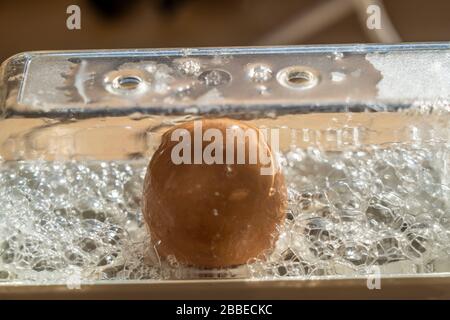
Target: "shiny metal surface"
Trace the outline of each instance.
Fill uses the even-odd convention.
[[[16,114],[62,116],[69,114],[81,116],[141,113],[152,114],[203,114],[211,112],[257,112],[273,110],[279,113],[296,113],[377,110],[396,110],[413,102],[410,96],[400,87],[391,89],[396,93],[396,99],[377,96],[377,84],[382,78],[381,72],[367,59],[366,54],[384,55],[394,53],[411,60],[411,55],[425,59],[431,54],[431,58],[446,63],[450,45],[445,43],[425,44],[375,45],[306,46],[276,47],[148,50],[86,51],[64,52],[32,52],[16,55],[3,64],[3,90],[2,109],[8,115]],[[318,83],[303,90],[280,84],[276,75],[282,68],[295,67],[310,69],[318,78]],[[273,75],[263,81],[253,78],[248,67],[262,65],[269,69]],[[118,88],[119,81],[137,81],[136,88]],[[411,72],[405,81],[417,81],[418,74]],[[335,75],[345,75],[345,81],[339,81]],[[439,79],[430,78],[430,84]]]

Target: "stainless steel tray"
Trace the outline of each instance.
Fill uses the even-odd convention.
[[[319,145],[328,153],[335,154],[373,146],[387,150],[391,144],[415,145],[431,141],[439,143],[439,181],[444,199],[443,215],[448,215],[449,151],[450,45],[446,43],[423,43],[425,44],[310,46],[235,48],[149,49],[59,52],[55,51],[21,53],[5,61],[0,70],[0,106],[3,117],[0,121],[0,166],[14,172],[14,165],[44,162],[51,163],[89,161],[148,161],[159,142],[160,134],[172,125],[190,119],[221,116],[239,118],[256,124],[280,129],[281,151],[286,153],[294,147],[302,149]],[[371,273],[362,274],[351,266],[348,270],[319,274],[257,276],[235,270],[223,271],[211,276],[202,271],[189,276],[170,276],[158,280],[125,278],[109,279],[93,276],[76,280],[78,289],[73,289],[61,278],[45,278],[45,273],[54,271],[30,266],[36,273],[24,278],[14,272],[0,259],[0,298],[326,298],[450,298],[450,260],[448,256],[450,244],[440,240],[439,245],[443,253],[433,257],[426,265],[416,261],[404,269],[381,268],[381,290],[369,290],[366,282]],[[8,239],[7,226],[0,229],[0,240]],[[442,227],[438,236],[448,236],[450,231]],[[5,214],[0,213],[0,227]],[[73,186],[65,184],[68,193]],[[2,248],[0,258],[8,248]]]

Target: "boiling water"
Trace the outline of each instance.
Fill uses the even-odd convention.
[[[445,180],[450,150],[444,143],[431,143],[424,144],[391,144],[380,147],[369,146],[342,152],[326,152],[318,148],[292,149],[279,155],[288,186],[289,202],[287,217],[274,251],[255,259],[238,269],[213,272],[214,277],[276,278],[343,275],[350,276],[372,273],[374,267],[384,274],[400,274],[446,272],[450,271],[450,189]],[[86,283],[92,281],[113,280],[185,278],[210,275],[209,271],[187,270],[177,265],[176,261],[161,262],[149,242],[149,236],[140,209],[142,186],[148,160],[120,161],[35,161],[7,161],[0,165],[0,281],[10,282],[59,283]]]

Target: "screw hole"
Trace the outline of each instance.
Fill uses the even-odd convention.
[[[142,82],[141,78],[137,76],[132,76],[128,75],[130,76],[120,76],[115,79],[114,83],[116,88],[124,90],[133,90],[137,89]]]
[[[287,80],[291,83],[295,85],[304,85],[309,82],[311,81],[312,76],[310,73],[303,71],[294,71],[288,74],[288,78]]]
[[[313,70],[306,67],[298,66],[289,67],[282,70],[278,73],[277,78],[280,83],[285,86],[290,88],[299,89],[305,89],[314,87],[318,83],[319,79],[317,72]]]

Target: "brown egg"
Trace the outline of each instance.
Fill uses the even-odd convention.
[[[151,237],[160,257],[174,256],[180,264],[210,268],[228,267],[244,264],[250,259],[273,247],[274,243],[278,236],[276,227],[285,219],[286,191],[283,177],[271,149],[258,129],[244,122],[228,119],[205,119],[185,123],[170,129],[163,135],[161,144],[154,154],[150,162],[144,184],[143,212],[151,233]],[[227,132],[245,132],[255,132],[253,139],[238,140],[227,136]],[[250,151],[265,152],[266,160],[259,156],[251,161]],[[245,152],[244,163],[238,161],[239,149]],[[212,153],[212,141],[217,142],[215,151]],[[183,136],[184,151],[180,151],[181,141]],[[214,139],[208,136],[208,130],[210,136],[214,130]],[[211,159],[208,155],[214,156],[215,164]],[[180,164],[180,157],[184,159]]]

